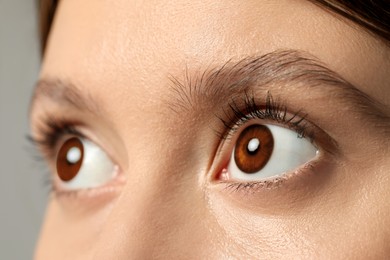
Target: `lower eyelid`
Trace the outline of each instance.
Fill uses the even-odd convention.
[[[58,191],[54,191],[50,194],[54,200],[59,203],[62,209],[64,209],[64,214],[80,215],[84,215],[89,216],[95,211],[100,210],[104,207],[113,203],[119,196],[124,185],[118,184],[119,185],[114,185],[92,189],[83,190],[67,192]]]
[[[311,174],[306,171],[313,171],[315,163],[312,162],[316,159],[312,159],[314,160],[308,162],[304,164],[290,172],[283,173],[279,176],[272,178],[272,177],[264,180],[258,181],[252,181],[240,182],[233,180],[225,182],[223,183],[226,185],[226,189],[231,191],[240,192],[247,192],[245,193],[255,192],[259,190],[271,190],[276,189],[283,188],[283,185],[291,179],[302,174]]]
[[[213,181],[216,185],[224,185],[224,190],[232,192],[238,192],[246,194],[254,193],[258,191],[271,190],[276,190],[282,188],[291,179],[301,175],[308,174],[312,174],[315,170],[315,165],[319,164],[317,163],[318,158],[316,156],[315,158],[293,170],[288,172],[283,173],[279,176],[273,177],[258,181],[255,180],[251,181],[242,181],[225,179],[224,181],[219,178],[220,173],[216,175]]]
[[[315,198],[319,196],[326,191],[327,179],[331,178],[333,174],[333,160],[325,155],[320,155],[316,159],[307,163],[303,166],[291,172],[280,178],[258,182],[227,182],[214,180],[209,188],[213,191],[211,196],[220,196],[222,200],[227,200],[234,204],[240,208],[252,211],[256,214],[262,213],[275,215],[276,214],[284,214],[290,209],[295,211],[301,208],[308,207],[311,203],[315,203]]]
[[[123,186],[125,184],[126,180],[123,173],[118,172],[114,178],[110,181],[103,185],[99,187],[90,188],[74,190],[67,190],[62,187],[61,182],[58,178],[54,177],[52,179],[52,185],[53,189],[52,191],[55,196],[60,199],[69,199],[86,200],[86,201],[90,200],[97,199],[117,194]]]

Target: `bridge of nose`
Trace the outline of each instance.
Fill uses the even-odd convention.
[[[129,166],[125,173],[126,177],[126,183],[104,225],[95,250],[97,257],[112,258],[113,254],[119,257],[128,258],[146,259],[155,256],[167,255],[185,258],[185,255],[177,255],[177,253],[196,255],[202,253],[201,249],[203,244],[207,243],[210,232],[210,223],[214,221],[208,209],[208,201],[202,179],[206,173],[208,158],[202,150],[201,144],[194,134],[175,133],[164,130],[165,134],[144,133],[144,138],[137,143],[137,140],[133,142],[134,151],[129,148]],[[150,140],[154,140],[155,145],[150,145]]]

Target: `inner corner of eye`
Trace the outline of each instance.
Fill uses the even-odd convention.
[[[219,171],[215,178],[218,181],[228,181],[230,178],[228,170],[228,167],[227,166],[223,168],[222,169],[220,172]]]

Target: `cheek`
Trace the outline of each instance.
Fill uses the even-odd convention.
[[[292,256],[293,252],[299,257],[309,256],[315,254],[315,248],[308,242],[307,235],[303,234],[297,227],[302,224],[299,220],[285,216],[281,216],[277,217],[273,215],[259,214],[241,209],[239,209],[234,206],[230,205],[222,198],[217,195],[212,197],[213,202],[211,210],[215,216],[220,227],[225,235],[224,239],[228,240],[233,251],[239,252],[243,252],[248,256],[255,258],[262,256],[268,258],[279,258],[288,255]]]
[[[70,198],[63,198],[51,197],[49,200],[43,225],[36,249],[35,255],[36,259],[58,259],[58,255],[68,259],[89,259],[93,256],[90,255],[100,233],[100,228],[104,223],[111,209],[114,202],[106,204],[102,207],[100,203],[104,203],[103,201],[90,203],[86,208],[84,204],[79,204],[69,201]]]
[[[388,217],[390,209],[386,203],[390,197],[389,191],[382,186],[389,184],[389,177],[380,170],[390,168],[382,163],[382,167],[342,167],[333,169],[337,178],[328,180],[327,190],[310,205],[306,202],[305,207],[292,207],[287,211],[281,198],[261,207],[250,207],[246,205],[242,208],[231,202],[226,194],[211,193],[210,200],[210,210],[215,216],[219,225],[232,248],[242,249],[249,255],[255,258],[260,255],[272,258],[282,258],[287,255],[307,259],[313,259],[319,256],[329,259],[354,259],[358,258],[377,259],[389,254],[390,250],[388,243],[390,221]],[[279,206],[285,207],[283,211],[270,211],[269,208],[275,208]],[[372,178],[372,173],[376,173],[377,178]],[[346,175],[352,179],[347,180]],[[236,193],[230,196],[238,196]]]

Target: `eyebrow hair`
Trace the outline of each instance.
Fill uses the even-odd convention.
[[[62,105],[74,107],[80,110],[87,111],[93,114],[100,114],[100,108],[96,99],[87,93],[86,94],[78,88],[72,83],[58,79],[41,79],[36,83],[30,107],[30,111],[32,111],[32,108],[37,104],[39,99],[43,97],[47,98],[52,101]]]
[[[183,80],[180,80],[176,77],[170,75],[170,80],[172,84],[170,86],[171,94],[169,103],[173,111],[177,112],[184,111],[188,112],[198,109],[202,107],[202,102],[212,102],[219,105],[229,100],[242,96],[246,93],[254,89],[261,89],[265,91],[276,88],[280,89],[294,87],[299,88],[303,91],[319,90],[328,93],[328,99],[341,98],[345,104],[351,104],[356,111],[372,119],[378,124],[384,124],[385,127],[390,127],[390,116],[385,113],[387,107],[360,90],[355,86],[333,71],[328,68],[314,56],[302,51],[292,50],[278,50],[263,55],[247,57],[236,62],[228,61],[219,68],[209,69],[195,75],[191,74],[187,69]]]

